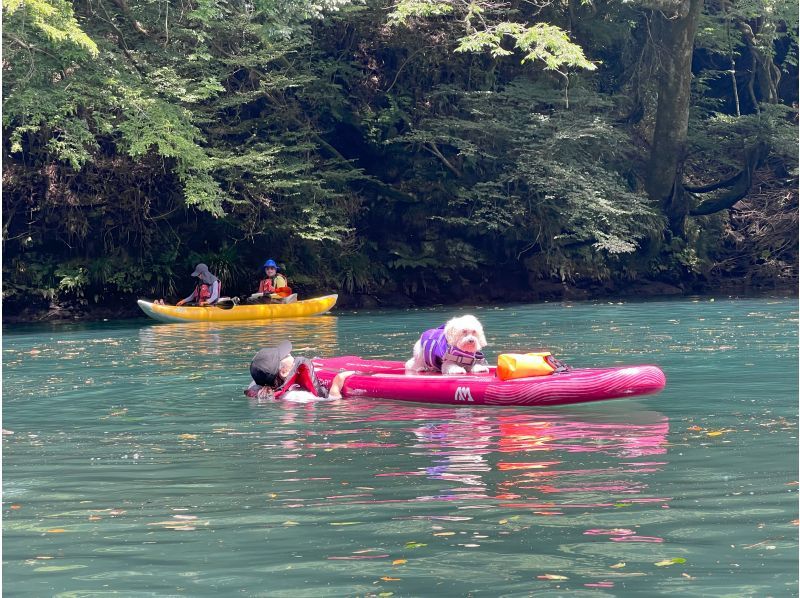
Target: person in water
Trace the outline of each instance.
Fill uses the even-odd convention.
[[[284,274],[279,273],[280,268],[273,259],[267,259],[262,267],[266,277],[260,281],[259,287],[257,292],[262,294],[266,298],[272,297],[273,298],[285,297],[291,295],[291,290],[288,286],[288,280]]]
[[[209,305],[214,305],[218,300],[220,296],[221,284],[218,278],[212,274],[210,272],[205,264],[199,263],[195,268],[191,276],[198,278],[198,282],[192,294],[176,303],[177,307],[186,304],[192,304],[200,306]]]
[[[253,381],[245,391],[246,396],[258,398],[280,398],[288,393],[304,391],[316,397],[338,399],[342,397],[341,391],[345,379],[355,372],[349,371],[339,373],[333,378],[329,390],[317,378],[313,363],[310,359],[301,356],[295,357],[291,354],[292,346],[290,341],[284,339],[277,346],[263,348],[256,353],[250,365],[250,373]]]

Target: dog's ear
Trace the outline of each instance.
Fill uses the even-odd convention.
[[[487,346],[487,341],[481,324],[479,323],[476,329],[478,340],[481,345],[481,347],[483,347]]]
[[[455,345],[459,339],[459,325],[458,318],[453,318],[445,324],[444,332],[446,341],[447,341],[448,345],[455,346]]]

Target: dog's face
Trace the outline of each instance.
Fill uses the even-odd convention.
[[[487,344],[481,323],[472,314],[450,319],[445,326],[445,336],[449,345],[454,346],[463,351],[472,353],[480,351]]]

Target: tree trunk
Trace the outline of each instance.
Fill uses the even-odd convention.
[[[749,23],[740,20],[737,25],[742,34],[743,38],[751,56],[752,61],[753,81],[757,83],[760,97],[753,97],[755,111],[759,111],[758,101],[766,103],[778,103],[778,86],[781,76],[781,70],[773,63],[773,57],[762,49],[764,45],[771,47],[773,43],[765,44],[764,39],[769,40],[774,39],[774,26],[765,26],[766,31],[754,31]],[[764,38],[760,42],[759,37]]]
[[[659,57],[661,66],[658,84],[658,97],[655,129],[648,169],[647,190],[650,197],[661,204],[673,235],[683,236],[685,219],[689,209],[689,197],[684,191],[680,180],[687,136],[692,74],[691,70],[694,41],[703,0],[684,0],[674,4],[674,12],[657,11],[656,16],[658,31]]]

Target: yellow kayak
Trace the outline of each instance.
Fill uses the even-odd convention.
[[[159,321],[172,323],[181,322],[209,322],[255,320],[299,317],[323,314],[329,311],[336,303],[338,295],[333,294],[320,297],[288,303],[279,303],[235,305],[230,307],[223,307],[211,306],[207,307],[162,305],[143,300],[138,300],[139,307],[149,316]]]

